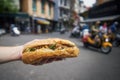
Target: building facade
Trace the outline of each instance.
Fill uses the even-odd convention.
[[[88,7],[85,6],[83,0],[81,0],[79,6],[80,4],[79,10],[80,12],[78,13],[83,13],[88,10]]]
[[[112,0],[96,0],[96,4],[94,5],[98,5],[103,4],[110,1],[114,1]]]
[[[31,24],[33,32],[41,33],[39,32],[43,31],[41,32],[47,32],[45,31],[49,28],[47,27],[53,27],[50,25],[52,25],[54,17],[54,1],[52,0],[21,0],[20,4],[21,8],[21,12],[25,12],[25,13],[29,14],[30,18],[31,16],[30,20],[30,23],[33,23]]]
[[[75,7],[75,12],[80,15],[77,17],[79,17],[78,20],[79,18],[78,22],[79,20],[80,26],[83,26],[80,22],[83,22],[84,21],[84,17],[80,14],[82,14],[87,11],[88,11],[89,7],[87,7],[84,5],[84,1],[82,0],[75,0],[75,5],[74,9]]]
[[[80,4],[80,0],[73,0],[74,3],[71,4],[71,0],[54,0],[55,2],[55,12],[54,19],[58,22],[57,26],[59,29],[63,27],[68,28],[69,27],[69,23],[71,12],[72,14],[71,10],[74,10],[78,15],[80,11],[80,6],[79,2]],[[74,9],[71,9],[72,8]]]
[[[54,15],[53,17],[54,13],[54,8],[53,4],[51,0],[22,0],[21,7],[22,5],[22,12],[26,12],[27,13],[31,16],[44,18],[47,19],[53,20]]]
[[[60,28],[65,27],[67,27],[68,18],[69,14],[70,7],[69,0],[54,0],[56,5],[55,8],[55,19],[58,23],[57,24],[57,29],[60,30]]]

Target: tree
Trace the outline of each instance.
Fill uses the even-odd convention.
[[[15,0],[0,0],[0,13],[14,13],[18,11],[18,10],[15,4]]]

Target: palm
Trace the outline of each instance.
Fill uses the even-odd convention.
[[[0,13],[4,13],[13,12],[17,11],[16,7],[14,3],[14,0],[0,0]]]

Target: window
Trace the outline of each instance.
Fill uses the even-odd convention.
[[[41,0],[41,11],[44,15],[45,11],[45,0]]]
[[[34,11],[38,10],[36,8],[36,0],[33,0],[32,5],[33,12]]]
[[[51,15],[51,10],[52,6],[51,3],[47,3],[49,4],[49,15]]]
[[[66,10],[64,10],[64,14],[67,15],[68,15],[68,11]]]
[[[63,11],[62,13],[62,9],[60,9],[60,17],[62,17]]]
[[[60,4],[62,5],[62,0],[60,0]]]
[[[64,6],[67,6],[67,0],[64,0]]]

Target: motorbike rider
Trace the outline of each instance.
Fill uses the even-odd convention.
[[[92,38],[95,40],[97,46],[99,44],[100,40],[98,33],[99,33],[100,21],[98,21],[95,23],[96,24],[92,26],[91,30],[92,34]]]
[[[116,35],[118,22],[114,22],[109,28],[108,33],[109,37],[110,37],[112,43],[114,40]]]
[[[118,22],[114,22],[110,27],[111,31],[114,33],[116,33],[117,29]]]
[[[92,34],[92,38],[96,38],[94,37],[98,34],[99,30],[99,27],[100,21],[98,21],[94,24],[96,25],[92,25],[91,30]]]
[[[103,34],[107,34],[108,30],[107,27],[107,23],[105,21],[104,24],[100,26],[99,31],[99,35],[101,38]]]

